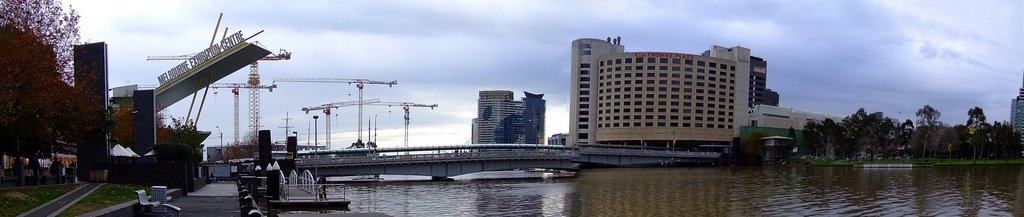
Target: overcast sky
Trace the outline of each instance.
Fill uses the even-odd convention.
[[[661,51],[699,54],[713,45],[744,46],[768,62],[768,87],[780,93],[781,106],[846,116],[862,106],[870,112],[880,111],[905,120],[926,103],[936,107],[948,123],[963,123],[969,107],[981,106],[990,120],[1008,121],[1010,102],[1022,84],[1024,68],[1024,15],[1021,1],[627,1],[165,1],[109,1],[69,2],[79,11],[82,42],[108,42],[111,87],[133,84],[156,85],[158,76],[180,61],[146,61],[146,56],[191,54],[205,49],[220,12],[225,13],[221,26],[247,35],[266,30],[254,39],[269,50],[286,49],[294,54],[289,61],[261,62],[260,71],[265,85],[277,78],[304,77],[358,78],[399,81],[397,87],[367,86],[365,97],[440,105],[435,109],[413,109],[410,130],[412,145],[462,144],[470,140],[471,120],[476,114],[477,91],[499,89],[513,90],[520,99],[523,91],[545,94],[547,102],[546,135],[568,132],[568,109],[570,45],[573,39],[621,36],[627,51]],[[288,112],[303,144],[312,115],[301,112],[301,107],[356,99],[356,88],[350,85],[279,83],[279,89],[262,93],[262,127],[273,131],[274,140],[283,140],[284,118]],[[211,90],[198,128],[223,133],[225,143],[232,140],[233,99],[229,90]],[[402,109],[366,107],[366,117],[377,116],[381,147],[402,146]],[[347,108],[335,113],[332,132],[334,148],[345,147],[355,140],[356,108]],[[166,110],[170,116],[184,117],[189,107],[187,98]],[[247,94],[242,92],[241,128],[248,127]],[[245,82],[247,67],[218,82]],[[219,138],[214,135],[206,144],[219,144]],[[323,118],[319,121],[323,144]]]

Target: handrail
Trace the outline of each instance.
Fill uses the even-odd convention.
[[[371,156],[341,157],[326,159],[302,159],[297,165],[309,165],[313,164],[324,165],[352,164],[369,163],[402,162],[436,161],[455,160],[483,160],[506,159],[510,158],[519,159],[529,158],[556,159],[572,158],[577,156],[575,152],[559,150],[557,151],[493,151],[452,153],[430,154],[406,155]]]

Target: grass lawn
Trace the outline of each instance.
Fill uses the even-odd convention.
[[[112,184],[107,184],[102,186],[61,213],[57,216],[76,216],[118,204],[137,199],[135,191],[142,189],[146,190],[148,195],[150,190],[148,186],[134,185]]]
[[[850,166],[861,163],[932,163],[937,166],[975,165],[1024,165],[1024,159],[984,159],[980,160],[936,158],[912,158],[910,159],[885,159],[863,160],[843,160],[839,161],[825,160],[807,160],[808,163],[815,166]]]
[[[41,186],[19,187],[4,188],[0,189],[0,206],[4,211],[0,212],[0,216],[4,217],[9,216],[15,216],[28,211],[34,208],[52,200],[78,187],[80,184],[66,184],[62,185],[51,185]]]

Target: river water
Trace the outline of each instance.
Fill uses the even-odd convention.
[[[347,197],[353,201],[350,207],[352,213],[375,212],[396,216],[878,216],[1003,216],[1024,215],[1024,188],[1022,166],[939,167],[908,169],[862,169],[846,167],[781,166],[776,167],[629,168],[582,170],[576,178],[556,179],[498,180],[465,180],[441,182],[397,182],[350,184],[346,189]]]

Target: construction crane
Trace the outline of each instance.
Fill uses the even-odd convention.
[[[360,107],[364,103],[375,103],[380,102],[379,99],[371,99],[364,101],[360,99],[359,101],[350,101],[330,103],[312,107],[305,107],[300,109],[308,114],[309,111],[322,110],[327,117],[325,121],[326,135],[325,137],[326,141],[326,145],[329,150],[331,148],[330,143],[331,139],[330,137],[331,133],[330,132],[331,128],[330,121],[331,120],[330,115],[331,109],[336,108],[352,106],[359,105]]]
[[[365,105],[380,106],[386,106],[390,107],[395,106],[401,106],[403,109],[405,114],[404,118],[405,122],[404,142],[404,146],[408,148],[409,142],[409,133],[408,129],[410,121],[410,107],[428,107],[432,109],[436,108],[439,105],[435,104],[429,105],[424,104],[420,104],[408,102],[377,102],[375,103],[368,103]]]
[[[362,143],[362,132],[361,134],[362,127],[363,107],[364,85],[368,84],[383,85],[388,85],[389,88],[397,84],[397,81],[380,81],[364,79],[351,79],[329,78],[279,78],[274,80],[274,82],[293,82],[316,83],[335,83],[356,84],[358,91],[358,102],[357,100],[358,109],[357,130],[358,132],[357,143]]]
[[[268,89],[271,93],[275,87],[277,88],[276,84],[266,85],[253,85],[246,83],[215,83],[208,86],[213,89],[224,88],[230,88],[233,94],[234,98],[234,144],[239,144],[239,140],[240,136],[239,133],[240,129],[239,124],[239,95],[240,89],[251,89],[249,90]]]
[[[255,140],[255,135],[259,128],[260,110],[260,98],[259,89],[265,89],[263,88],[245,88],[249,90],[249,130],[253,137],[249,140]],[[246,85],[250,85],[254,87],[260,86],[260,76],[258,70],[258,61],[272,61],[289,60],[291,56],[290,52],[284,49],[280,49],[278,53],[266,56],[257,61],[250,64],[250,71]],[[185,54],[187,55],[167,56],[148,56],[147,61],[175,60],[187,60],[197,54]]]

